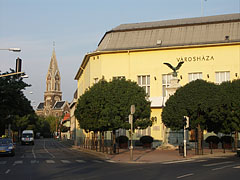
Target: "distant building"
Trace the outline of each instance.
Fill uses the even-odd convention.
[[[46,78],[46,90],[44,93],[44,102],[40,102],[36,110],[36,114],[40,116],[47,116],[51,115],[57,117],[62,116],[67,113],[69,113],[69,105],[67,101],[63,101],[62,98],[62,94],[60,86],[61,85],[61,81],[60,72],[58,68],[55,51],[54,49],[52,55],[51,59]]]

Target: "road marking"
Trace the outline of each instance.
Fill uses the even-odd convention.
[[[40,162],[36,160],[31,160],[31,164],[38,164]]]
[[[45,144],[45,139],[44,141],[44,150],[49,154],[53,157],[51,158],[55,158],[55,156],[46,149]]]
[[[172,161],[166,162],[161,163],[163,164],[169,164],[180,163],[185,162],[196,161],[193,159],[188,159],[184,160]]]
[[[66,163],[67,164],[72,163],[68,160],[61,160],[62,163]]]
[[[217,168],[212,169],[212,171],[220,170],[226,168],[234,166],[232,165],[226,165],[228,166],[224,166]]]
[[[21,160],[19,161],[15,161],[13,165],[22,164],[23,164],[23,161]]]
[[[55,163],[55,161],[53,160],[46,160],[46,163],[51,164]]]
[[[36,156],[34,152],[34,145],[32,148],[32,153],[35,160],[36,158]]]
[[[4,173],[7,174],[10,172],[10,169],[9,169]]]
[[[116,163],[116,161],[110,160],[105,160],[105,162],[114,163]]]
[[[225,161],[227,162],[222,162],[218,163],[206,164],[202,166],[209,167],[219,165],[227,164],[232,163],[234,162],[232,161]]]
[[[87,161],[81,160],[76,160],[76,162],[81,163],[85,163]]]
[[[0,165],[3,165],[7,163],[7,161],[0,161]]]
[[[240,168],[240,166],[234,166],[236,167],[232,167],[238,169]]]
[[[195,175],[192,173],[188,173],[190,174],[181,175],[183,176],[178,176],[177,179],[178,179],[182,178],[187,177]]]

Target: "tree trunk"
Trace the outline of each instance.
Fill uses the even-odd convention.
[[[235,131],[234,145],[234,151],[236,151],[238,146],[238,131]]]
[[[116,131],[114,129],[112,135],[113,133],[113,147],[112,147],[114,155],[116,152]]]
[[[104,152],[104,131],[102,131],[101,134],[101,151]]]
[[[202,134],[200,125],[199,123],[197,128],[198,130],[198,142],[197,153],[199,156],[200,152],[201,148],[202,150]]]

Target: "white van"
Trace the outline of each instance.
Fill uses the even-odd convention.
[[[24,130],[22,133],[21,143],[22,145],[25,144],[30,144],[34,145],[34,134],[33,130]]]

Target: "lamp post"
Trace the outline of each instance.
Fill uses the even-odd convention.
[[[19,48],[0,48],[0,50],[6,50],[16,52],[21,52],[21,49]]]

